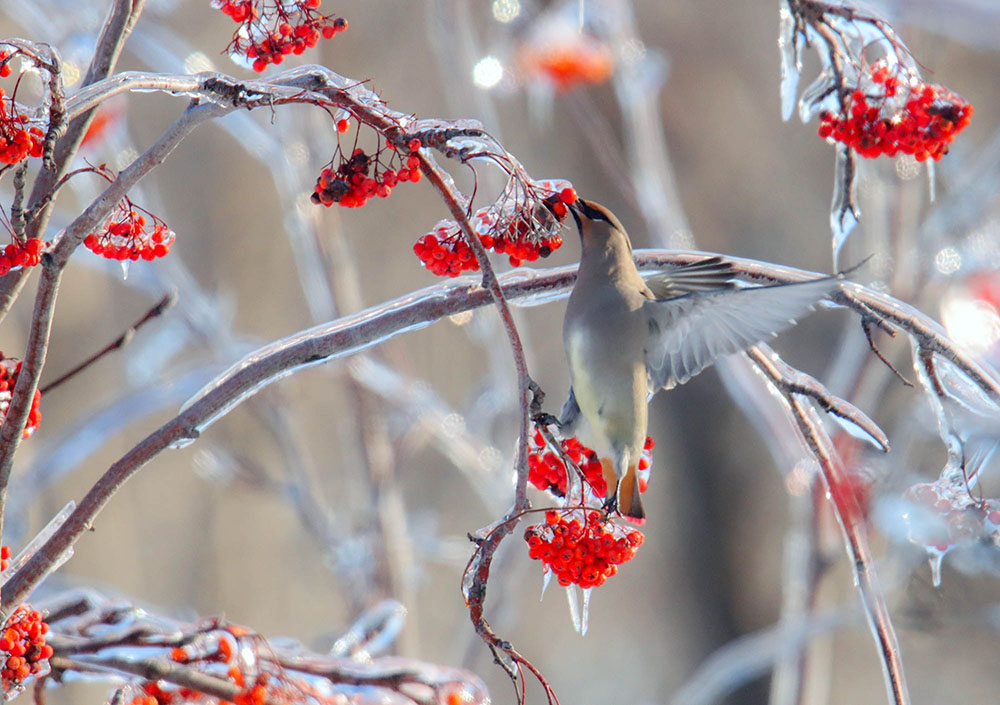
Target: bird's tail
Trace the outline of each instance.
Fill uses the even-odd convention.
[[[624,515],[636,519],[645,519],[645,514],[641,499],[636,466],[630,465],[628,471],[621,479],[618,485],[618,509]]]

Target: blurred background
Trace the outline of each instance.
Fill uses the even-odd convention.
[[[507,510],[517,421],[513,365],[494,309],[488,308],[397,337],[360,355],[298,373],[270,387],[211,427],[196,444],[161,454],[120,491],[46,591],[86,584],[180,618],[219,614],[271,636],[288,635],[322,651],[365,609],[389,597],[405,605],[407,622],[393,648],[402,655],[471,669],[488,682],[495,702],[514,702],[508,680],[471,628],[459,584],[473,545],[464,537]],[[578,4],[525,0],[326,3],[322,8],[348,18],[349,30],[302,57],[369,84],[394,109],[422,117],[479,118],[535,178],[566,178],[582,196],[609,205],[627,225],[635,246],[698,248],[827,272],[832,268],[829,221],[834,149],[816,136],[816,122],[780,121],[777,3],[585,0],[582,36]],[[437,282],[411,253],[414,241],[448,213],[426,181],[355,210],[312,206],[308,197],[336,142],[334,127],[322,111],[293,107],[231,116],[200,129],[129,196],[173,227],[178,240],[165,260],[122,268],[80,249],[63,281],[43,385],[116,337],[165,293],[176,288],[180,301],[130,344],[42,398],[42,428],[18,452],[4,542],[17,547],[215,375],[261,344]],[[874,642],[864,622],[835,521],[799,482],[785,440],[763,437],[741,410],[754,401],[711,371],[654,400],[650,434],[656,439],[643,547],[592,599],[588,635],[575,634],[562,588],[553,585],[539,602],[543,574],[516,532],[502,547],[491,577],[486,613],[492,625],[547,676],[563,703],[767,702],[771,669],[764,642],[740,642],[776,625],[790,585],[786,547],[805,534],[814,550],[814,608],[840,617],[813,638],[804,669],[802,703],[883,702],[885,688]],[[904,161],[862,165],[861,223],[840,258],[841,265],[875,256],[855,277],[913,303],[939,321],[948,302],[983,315],[945,320],[951,334],[987,361],[997,357],[998,234],[1000,7],[966,0],[877,4],[924,68],[926,79],[945,84],[975,105],[975,118],[936,169],[937,198],[930,202],[926,168]],[[914,703],[996,703],[1000,697],[1000,592],[993,548],[945,564],[936,589],[922,547],[887,538],[875,521],[871,538],[900,638]],[[885,429],[895,450],[885,459],[855,448],[850,456],[880,498],[935,477],[946,459],[930,408],[919,389],[906,389],[869,354],[857,320],[841,311],[819,312],[775,343],[786,359],[857,403]],[[254,75],[221,53],[235,25],[205,0],[149,0],[119,69]],[[85,68],[108,3],[61,0],[2,0],[2,34],[51,42],[62,53],[68,76]],[[146,93],[108,102],[104,131],[87,141],[82,157],[119,169],[143,150],[184,110],[186,99]],[[564,302],[516,310],[532,373],[556,412],[569,383],[560,336]],[[22,356],[36,278],[32,278],[4,325],[0,348]],[[100,180],[83,175],[62,196],[50,237],[100,191]],[[100,701],[107,688],[75,686],[52,693],[52,703]],[[570,264],[578,257],[576,234],[567,229],[564,246],[537,267]],[[880,336],[883,351],[912,377],[906,342]],[[481,199],[498,192],[503,182],[481,167]],[[811,49],[804,51],[803,87],[819,68]],[[980,487],[986,498],[1000,495],[998,480],[986,474]],[[463,189],[472,185],[467,169],[448,164]],[[532,703],[544,696],[529,682]]]

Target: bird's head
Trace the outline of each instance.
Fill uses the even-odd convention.
[[[631,244],[624,227],[615,215],[607,208],[600,204],[582,199],[578,199],[569,208],[577,225],[580,234],[582,246],[586,248],[592,245],[604,247],[611,240],[623,239],[631,254]]]

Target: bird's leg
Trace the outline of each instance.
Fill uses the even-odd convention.
[[[537,426],[541,426],[558,425],[558,420],[551,414],[547,413],[542,410],[542,404],[545,398],[545,393],[537,383],[533,380],[529,379],[528,387],[532,394],[532,399],[529,406],[532,422]]]
[[[607,520],[610,515],[619,512],[618,507],[618,491],[616,485],[614,491],[609,494],[602,506],[604,513],[604,519]]]
[[[603,507],[606,520],[609,514],[618,512],[618,492],[619,482],[615,467],[611,459],[607,458],[601,458],[602,472],[605,480],[606,488],[606,498]]]

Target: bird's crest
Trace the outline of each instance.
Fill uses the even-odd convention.
[[[578,199],[570,208],[582,238],[585,236],[585,228],[581,217],[592,222],[602,222],[608,224],[612,230],[617,230],[625,239],[631,254],[632,250],[632,245],[625,229],[617,217],[607,208],[600,204],[582,199]]]

